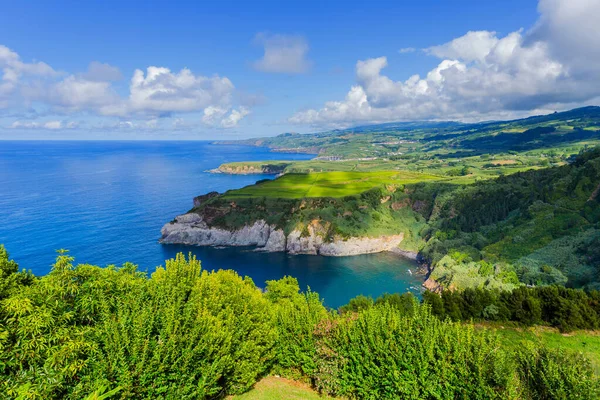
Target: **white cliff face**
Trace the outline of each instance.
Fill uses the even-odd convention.
[[[319,254],[327,256],[339,256],[354,255],[374,253],[385,251],[390,251],[398,247],[403,239],[403,234],[386,236],[374,238],[365,237],[363,238],[350,238],[346,240],[334,240],[333,242],[325,243],[320,247]]]
[[[269,237],[266,244],[262,250],[269,252],[277,252],[286,251],[286,237],[282,229],[271,229]]]
[[[231,231],[219,228],[212,227],[208,227],[200,215],[193,213],[177,216],[175,222],[165,224],[161,230],[162,236],[160,243],[197,245],[204,246],[253,246],[264,247],[267,243],[270,233],[271,228],[262,220],[257,221],[251,226],[245,226],[238,230]]]
[[[318,235],[313,231],[309,230],[309,235],[303,236],[299,230],[294,230],[289,234],[287,238],[286,249],[288,253],[293,254],[311,254],[315,255],[319,253],[319,249],[322,247],[323,241],[322,237]]]
[[[397,248],[403,238],[403,234],[384,236],[374,238],[366,237],[356,237],[345,240],[337,237],[330,241],[325,241],[324,228],[318,224],[310,224],[304,233],[296,229],[286,236],[284,231],[268,224],[263,220],[258,220],[252,225],[235,230],[229,230],[208,226],[199,214],[191,213],[178,216],[175,221],[165,224],[161,231],[162,237],[159,242],[169,244],[182,244],[206,246],[254,246],[261,250],[271,252],[285,251],[291,254],[318,254],[326,256],[346,256],[391,251]]]

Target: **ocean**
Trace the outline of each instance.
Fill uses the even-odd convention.
[[[310,159],[311,155],[274,153],[264,148],[229,145],[214,145],[208,142],[120,141],[0,141],[0,244],[4,244],[11,256],[21,267],[39,275],[49,273],[58,249],[68,249],[76,262],[104,266],[131,261],[149,273],[179,252],[193,252],[201,261],[204,269],[232,269],[244,276],[250,276],[258,286],[264,287],[264,281],[289,275],[297,277],[302,288],[318,292],[327,306],[338,307],[359,294],[377,296],[385,292],[420,292],[421,279],[413,274],[417,264],[398,255],[385,253],[350,257],[292,256],[281,253],[263,253],[244,248],[224,249],[159,244],[160,228],[174,217],[189,210],[194,196],[213,191],[224,191],[245,186],[272,176],[212,174],[206,171],[226,162],[277,159],[301,160]]]

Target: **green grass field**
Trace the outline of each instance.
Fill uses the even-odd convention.
[[[600,332],[596,331],[578,331],[566,334],[560,333],[557,329],[543,326],[536,326],[529,328],[516,328],[504,327],[500,324],[488,322],[490,323],[481,324],[487,328],[494,329],[500,337],[502,343],[509,347],[516,347],[520,346],[525,342],[542,342],[547,346],[554,349],[563,349],[568,351],[581,352],[591,361],[597,374],[600,375]]]
[[[332,399],[331,397],[325,396],[321,396],[307,385],[287,379],[269,376],[257,383],[253,389],[246,393],[241,395],[228,397],[228,400],[279,400],[283,399],[290,400],[313,400]]]
[[[304,174],[287,174],[277,179],[263,182],[240,189],[229,191],[225,194],[224,198],[251,198],[262,197],[285,198],[291,199],[298,198],[323,197],[341,197],[358,194],[378,186],[389,185],[401,185],[430,180],[438,180],[443,178],[437,176],[405,171],[386,171],[364,172],[335,171]]]

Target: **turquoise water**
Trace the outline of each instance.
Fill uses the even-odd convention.
[[[16,142],[0,141],[0,240],[20,266],[41,275],[49,271],[58,248],[68,249],[78,262],[104,266],[130,261],[149,272],[179,251],[195,253],[205,269],[233,269],[252,278],[258,286],[264,286],[264,281],[290,275],[297,277],[301,285],[321,294],[328,306],[337,307],[359,294],[376,296],[385,292],[420,291],[421,280],[408,271],[417,268],[413,262],[393,254],[381,254],[336,258],[316,256],[291,256],[280,253],[267,254],[245,249],[221,249],[185,246],[162,245],[157,242],[163,224],[192,207],[192,197],[211,191],[222,191],[247,185],[271,176],[210,174],[206,172],[224,162],[272,159],[309,159],[308,155],[272,153],[266,149],[243,146],[220,146],[202,142]]]

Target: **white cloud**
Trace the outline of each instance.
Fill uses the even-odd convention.
[[[73,129],[77,127],[78,123],[74,121],[65,122],[58,120],[52,120],[44,122],[32,121],[26,120],[21,121],[16,121],[11,124],[8,128],[15,129],[43,129],[52,130],[69,129]]]
[[[239,121],[251,112],[245,107],[241,107],[238,109],[232,109],[228,116],[221,120],[221,126],[224,128],[232,128],[238,125]]]
[[[242,119],[250,113],[249,109],[243,106],[238,109],[228,109],[217,107],[211,107],[213,106],[205,108],[202,122],[208,126],[212,127],[231,128],[235,127],[239,122]]]
[[[489,118],[494,115],[518,115],[582,104],[600,96],[600,26],[591,15],[600,15],[600,1],[568,0],[541,0],[539,4],[540,18],[535,27],[526,32],[520,30],[501,36],[491,31],[472,31],[447,43],[427,48],[425,52],[440,59],[439,65],[423,76],[414,75],[403,81],[394,81],[381,72],[387,65],[387,58],[383,57],[359,61],[356,66],[356,85],[351,88],[345,100],[328,102],[321,108],[297,112],[289,122],[319,126],[345,126],[357,123],[418,119],[457,119],[468,120]]]
[[[26,63],[21,60],[18,54],[7,47],[0,44],[0,68],[2,68],[6,79],[9,80],[13,80],[20,75],[25,74],[25,75],[50,76],[56,75],[58,73],[45,63],[39,62]]]
[[[412,53],[416,51],[416,48],[412,47],[404,47],[406,48],[402,48],[397,51],[401,54]]]
[[[130,119],[148,120],[134,125],[154,130],[158,125],[155,119],[180,113],[202,113],[206,110],[224,109],[222,118],[215,122],[216,126],[225,127],[234,127],[250,111],[243,107],[233,111],[235,87],[227,77],[194,75],[187,67],[178,72],[172,72],[169,68],[150,66],[145,71],[136,69],[129,83],[129,93],[123,97],[114,82],[123,78],[119,69],[113,66],[95,61],[90,64],[86,72],[70,74],[58,73],[45,63],[23,63],[16,52],[0,45],[0,67],[3,73],[0,83],[0,108],[8,108],[21,109],[42,106],[46,114],[62,114],[85,113],[99,116],[118,117],[126,122]],[[24,127],[53,129],[33,122],[19,122],[13,127],[18,128]],[[109,123],[102,125],[118,127],[119,124]],[[127,122],[120,125],[128,126]]]
[[[44,122],[43,126],[45,129],[56,130],[56,129],[60,129],[64,126],[63,125],[61,121],[49,121],[45,123]]]
[[[81,74],[83,78],[90,81],[105,81],[103,82],[116,81],[121,80],[123,77],[119,69],[106,63],[102,63],[94,61],[89,64],[87,73]]]
[[[71,75],[56,83],[38,88],[36,91],[29,92],[27,88],[24,93],[34,100],[43,101],[52,106],[70,111],[89,110],[96,110],[101,112],[104,107],[109,107],[120,102],[120,98],[113,88],[110,82],[103,81],[89,80],[77,76]]]
[[[210,106],[220,106],[229,104],[235,87],[228,78],[216,76],[210,77],[196,76],[188,69],[183,69],[178,73],[172,73],[169,69],[151,66],[147,68],[146,76],[142,70],[135,70],[130,86],[129,106],[133,111],[151,113],[176,112],[188,112],[202,110]]]
[[[42,62],[35,62],[29,63],[23,62],[18,54],[5,46],[0,45],[0,69],[2,72],[2,78],[0,81],[0,108],[8,108],[12,103],[14,98],[19,96],[18,89],[20,84],[24,79],[27,80],[34,78],[44,78],[58,75],[59,74],[48,65]]]
[[[483,61],[497,44],[499,40],[496,35],[496,32],[482,31],[469,31],[468,33],[447,43],[442,45],[429,47],[425,51],[439,58],[460,59],[467,62],[476,61]]]
[[[254,39],[255,43],[264,46],[264,54],[262,58],[254,62],[254,67],[260,71],[274,73],[279,73],[298,74],[307,72],[311,68],[312,62],[307,59],[307,55],[309,48],[308,44],[303,37],[294,35],[285,35],[277,34],[273,35],[262,33],[258,33]]]

